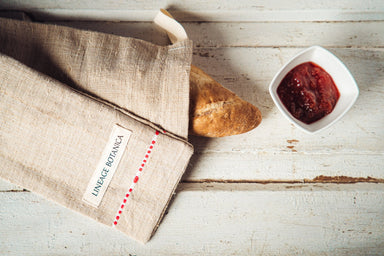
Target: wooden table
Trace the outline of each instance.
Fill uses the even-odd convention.
[[[151,21],[160,8],[167,8],[182,24],[195,45],[193,62],[226,87],[260,108],[264,120],[258,128],[243,135],[214,139],[190,137],[196,152],[157,232],[147,245],[139,244],[119,232],[55,204],[17,186],[0,181],[0,255],[323,255],[384,255],[384,2],[380,0],[268,1],[144,1],[69,1],[49,0],[5,1],[0,2],[0,9],[24,11],[32,15],[36,20],[133,37],[164,45],[168,43],[166,35],[157,29]],[[294,54],[311,45],[322,45],[340,58],[350,70],[359,85],[360,95],[352,109],[334,126],[316,135],[309,135],[294,127],[280,114],[269,96],[268,87],[274,75]]]

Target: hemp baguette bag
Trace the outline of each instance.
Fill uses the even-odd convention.
[[[158,46],[141,40],[59,26],[4,19],[0,19],[0,160],[3,164],[0,170],[0,177],[107,225],[112,226],[143,243],[148,241],[156,229],[176,188],[193,152],[192,146],[187,142],[189,101],[189,75],[192,52],[192,42],[187,40],[168,46]],[[97,200],[92,199],[93,192]]]

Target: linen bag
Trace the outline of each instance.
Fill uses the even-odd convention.
[[[193,148],[188,142],[189,74],[192,52],[192,42],[187,39],[169,46],[158,46],[141,40],[59,26],[12,20],[0,18],[0,162],[0,177],[28,189],[60,204],[120,230],[136,240],[144,243],[148,241],[157,227],[193,152]]]

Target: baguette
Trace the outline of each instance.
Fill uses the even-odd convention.
[[[234,93],[225,88],[217,82],[202,70],[192,65],[190,75],[190,118],[189,133],[193,135],[208,137],[221,137],[234,135],[244,133],[253,129],[259,125],[262,119],[261,113],[258,108],[243,100]]]
[[[260,111],[253,105],[243,100],[235,94],[225,88],[200,69],[192,65],[190,75],[190,115],[189,134],[208,137],[220,137],[234,135],[244,133],[253,129],[258,126],[262,119]],[[161,9],[159,16],[155,18],[155,22],[166,30],[172,43],[184,40],[188,37],[183,28],[173,17],[168,11]],[[165,20],[163,15],[168,16],[171,20]]]

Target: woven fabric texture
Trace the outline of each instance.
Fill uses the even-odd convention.
[[[64,27],[4,19],[0,19],[0,160],[3,164],[0,170],[0,177],[12,182],[107,225],[112,226],[125,194],[137,172],[156,131],[160,131],[155,145],[138,181],[121,214],[116,228],[143,243],[148,241],[157,227],[193,152],[192,146],[187,142],[189,97],[189,72],[193,45],[189,40],[169,46],[157,46],[141,40]],[[95,207],[83,202],[82,198],[112,130],[116,124],[133,132],[120,163],[99,206]]]

